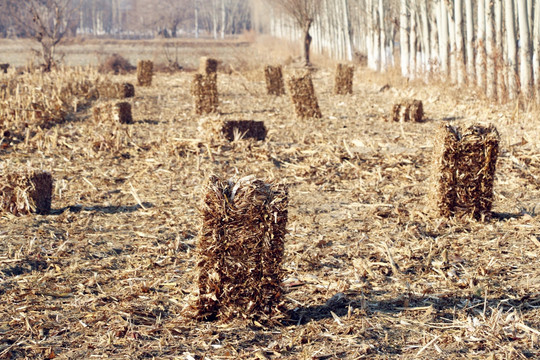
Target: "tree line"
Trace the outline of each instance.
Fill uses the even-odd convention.
[[[58,8],[62,13],[68,35],[79,35],[102,36],[126,38],[149,38],[159,36],[167,37],[206,36],[223,39],[226,35],[235,35],[251,29],[251,5],[249,1],[243,0],[72,0],[0,0],[0,37],[33,37],[34,26],[28,26],[28,20],[32,24],[33,13],[41,13],[43,19]]]
[[[527,98],[535,96],[540,102],[540,0],[311,0],[266,0],[269,11],[273,13],[269,20],[268,31],[275,36],[292,40],[300,38],[305,46],[312,43],[315,51],[327,54],[336,59],[353,60],[356,54],[364,54],[367,58],[367,66],[375,70],[382,71],[397,64],[405,77],[441,78],[460,85],[471,84],[483,90],[489,98],[501,100],[514,99],[521,95]],[[305,63],[310,62],[304,49]]]

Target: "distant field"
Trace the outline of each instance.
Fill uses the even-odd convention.
[[[248,57],[250,43],[241,41],[187,40],[102,40],[98,39],[84,40],[73,40],[69,39],[57,48],[58,57],[66,66],[97,65],[108,56],[117,53],[128,59],[132,64],[136,64],[138,59],[148,59],[158,63],[167,63],[168,57],[174,60],[178,58],[178,63],[186,68],[197,68],[199,56],[212,56],[231,61],[244,57]],[[24,66],[30,61],[39,62],[39,58],[35,51],[39,49],[37,42],[28,39],[18,40],[0,39],[0,63],[9,63],[13,66]]]

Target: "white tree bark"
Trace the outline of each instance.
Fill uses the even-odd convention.
[[[504,67],[504,60],[503,55],[504,51],[502,11],[502,0],[494,0],[495,24],[495,42],[496,46],[495,55],[495,64],[497,71],[496,79],[497,85],[497,92],[499,100],[505,99],[506,89],[506,85]]]
[[[447,8],[448,22],[449,29],[450,51],[450,78],[453,84],[457,83],[458,72],[457,71],[457,62],[456,39],[455,22],[454,15],[452,9]]]
[[[540,102],[540,3],[536,2],[534,10],[534,16],[533,39],[533,49],[534,53],[533,58],[534,81],[536,93],[536,98],[537,102]]]
[[[496,85],[495,62],[495,48],[494,25],[494,17],[493,4],[490,0],[486,0],[486,51],[487,61],[486,68],[487,66],[486,77],[486,94],[489,98],[493,100],[497,100]]]
[[[401,62],[400,64],[402,75],[408,78],[410,65],[409,60],[409,39],[408,8],[408,0],[400,0],[400,54]]]
[[[476,45],[477,49],[476,68],[476,74],[477,86],[484,91],[486,90],[485,76],[486,62],[485,37],[485,4],[487,0],[478,0],[477,14],[478,18],[477,37]]]
[[[423,72],[427,75],[430,70],[431,51],[430,40],[430,34],[428,16],[428,11],[427,0],[422,0],[420,5],[421,19],[421,33],[422,55],[422,64],[421,68]]]
[[[448,53],[449,41],[448,37],[449,33],[447,8],[444,0],[440,0],[438,5],[439,9],[439,54],[441,67],[441,71],[444,78],[448,77],[449,73],[449,58]]]
[[[529,15],[527,12],[527,0],[518,0],[518,14],[519,22],[520,44],[520,77],[521,93],[527,98],[531,98],[533,90],[532,85],[533,84],[532,77],[532,54],[530,42],[529,21]]]
[[[455,29],[456,53],[456,61],[457,83],[462,86],[465,82],[465,59],[464,52],[463,29],[463,7],[462,0],[454,0],[454,7]]]
[[[379,33],[380,51],[379,49],[380,55],[380,68],[383,72],[387,68],[386,49],[386,35],[385,16],[383,0],[379,0],[378,6],[379,10]]]
[[[417,44],[417,13],[416,8],[411,8],[410,17],[410,21],[409,46],[410,44],[409,51],[409,73],[411,77],[416,77],[417,73],[417,63],[418,59]]]
[[[474,38],[474,26],[472,0],[465,0],[466,26],[466,35],[467,39],[466,44],[467,73],[468,83],[470,84],[474,84],[476,79],[475,76],[475,69]]]
[[[517,76],[517,46],[515,30],[514,11],[513,0],[505,0],[504,5],[506,35],[506,48],[507,54],[505,67],[507,75],[507,79],[508,85],[507,84],[508,95],[510,99],[514,99],[517,97],[518,91],[516,76]]]

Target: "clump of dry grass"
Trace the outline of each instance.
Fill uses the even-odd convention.
[[[218,318],[224,320],[234,317],[270,319],[277,311],[282,295],[281,283],[283,276],[282,262],[284,251],[284,237],[286,233],[288,197],[286,188],[259,180],[252,177],[226,181],[212,175],[206,187],[201,211],[202,221],[198,242],[199,298],[196,305],[199,318],[204,319]]]
[[[336,67],[335,79],[334,88],[334,94],[340,95],[353,94],[353,84],[354,66],[340,63]]]
[[[51,207],[53,184],[52,175],[48,172],[32,169],[17,170],[7,169],[4,167],[0,176],[0,211],[8,212],[17,215],[27,215],[32,213],[43,214],[49,214]]]
[[[446,217],[455,215],[462,216],[470,216],[477,219],[485,217],[489,217],[493,200],[493,186],[497,160],[499,152],[499,135],[494,126],[485,127],[478,125],[470,126],[463,132],[457,127],[445,125],[439,131],[436,137],[434,152],[435,176],[436,185],[435,202],[439,214]]]
[[[108,103],[97,104],[93,109],[93,113],[94,121],[99,122],[111,121],[116,122],[123,124],[132,124],[133,120],[131,108],[131,104],[127,102],[106,102]]]
[[[283,78],[282,67],[280,66],[275,66],[267,65],[264,69],[265,78],[267,91],[267,94],[270,95],[280,96],[285,94],[285,90]]]
[[[202,74],[206,75],[215,74],[217,71],[219,63],[220,62],[216,59],[205,57],[201,57],[200,59],[200,63],[199,72]]]
[[[291,95],[291,99],[294,105],[296,114],[298,118],[321,118],[322,116],[314,89],[310,71],[306,70],[291,76],[288,82],[289,91]]]
[[[126,74],[134,70],[135,68],[127,59],[120,55],[115,53],[108,57],[107,57],[105,61],[99,65],[98,70],[101,73]]]
[[[129,83],[118,83],[110,82],[106,81],[99,84],[97,88],[98,93],[100,98],[106,98],[121,99],[133,97],[135,96],[135,88],[133,84]]]
[[[413,99],[415,100],[406,100],[399,103],[394,104],[392,110],[392,120],[396,122],[409,122],[407,121],[422,122],[424,115],[423,109],[423,105],[422,101]]]
[[[141,60],[138,62],[137,69],[137,77],[138,85],[141,86],[151,86],[152,84],[153,72],[153,62],[149,60]]]

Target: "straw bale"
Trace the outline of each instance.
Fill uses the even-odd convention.
[[[407,122],[409,121],[422,122],[424,114],[423,109],[423,103],[419,100],[414,99],[410,100],[405,100],[399,103],[394,104],[392,110],[392,120],[398,122]]]
[[[4,74],[7,74],[7,71],[10,65],[9,63],[3,63],[5,64],[0,64],[0,70],[3,71]]]
[[[282,67],[280,66],[273,66],[267,65],[264,69],[267,91],[268,95],[273,95],[280,96],[285,94],[285,90],[283,78]]]
[[[228,141],[232,141],[239,136],[244,139],[251,138],[258,140],[265,140],[267,132],[266,128],[263,121],[243,120],[229,120],[224,122],[222,127],[221,132]]]
[[[219,102],[217,84],[217,73],[211,73],[207,75],[199,74],[195,74],[193,78],[191,92],[194,98],[195,104],[195,113],[199,115],[212,113],[216,113],[218,110]]]
[[[309,70],[291,76],[288,82],[289,90],[293,104],[294,104],[297,117],[302,118],[321,118],[322,116],[315,93],[311,76]]]
[[[135,96],[135,89],[133,84],[127,83],[116,83],[106,82],[98,85],[98,91],[99,97],[104,98],[121,99],[133,97]]]
[[[199,319],[213,319],[218,318],[224,320],[236,317],[266,319],[277,313],[282,292],[281,285],[284,273],[281,265],[284,253],[284,240],[288,215],[288,194],[285,187],[269,183],[250,177],[226,181],[212,175],[207,185],[201,210],[202,222],[198,242],[198,276],[199,296],[196,306]]]
[[[106,102],[108,103],[99,104],[93,107],[93,117],[96,122],[115,121],[124,124],[132,124],[133,122],[131,104],[127,102]]]
[[[479,219],[485,217],[489,217],[493,200],[493,186],[498,154],[499,135],[496,129],[492,125],[485,127],[478,125],[474,125],[468,128],[462,133],[458,127],[444,125],[436,136],[434,151],[435,179],[435,199],[434,203],[439,214],[444,217],[455,216],[469,216]]]
[[[199,73],[206,75],[214,74],[217,72],[218,64],[218,60],[211,58],[205,57],[201,57],[200,60],[200,64]]]
[[[334,91],[335,94],[340,95],[353,94],[353,84],[354,66],[345,64],[338,64],[336,68],[335,80]]]
[[[141,60],[138,62],[137,69],[137,75],[138,85],[141,86],[151,86],[152,82],[153,72],[153,62],[149,60]]]
[[[43,214],[49,214],[51,207],[53,184],[52,174],[38,170],[8,171],[4,170],[0,175],[0,211],[8,212],[17,215],[27,215],[32,213]]]

